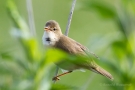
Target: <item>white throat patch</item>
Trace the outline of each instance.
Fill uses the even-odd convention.
[[[46,32],[45,30],[42,38],[43,45],[52,46],[56,43],[57,40],[58,42],[58,39],[55,34],[54,32],[50,31]],[[46,39],[49,38],[49,41]]]

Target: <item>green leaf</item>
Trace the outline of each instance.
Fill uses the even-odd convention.
[[[115,18],[116,16],[116,11],[115,13],[114,8],[111,4],[110,6],[109,3],[107,3],[99,1],[86,1],[84,4],[85,7],[87,7],[85,8],[89,10],[93,10],[97,12],[99,13],[97,14],[99,14],[104,18]]]
[[[79,88],[72,86],[65,85],[59,84],[53,84],[50,90],[79,90]]]
[[[38,61],[40,57],[40,53],[38,48],[38,44],[36,43],[38,43],[36,39],[36,38],[31,36],[30,31],[28,27],[26,22],[25,21],[20,15],[17,9],[17,8],[13,2],[13,0],[8,0],[7,9],[9,13],[9,15],[12,19],[12,20],[14,23],[16,27],[17,28],[15,33],[18,33],[13,35],[17,35],[18,39],[20,42],[24,50],[25,54],[30,62],[33,62],[34,60]]]

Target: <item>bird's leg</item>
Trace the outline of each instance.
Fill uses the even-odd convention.
[[[68,71],[64,73],[63,73],[52,78],[52,80],[56,81],[61,79],[59,77],[72,72],[73,71]]]

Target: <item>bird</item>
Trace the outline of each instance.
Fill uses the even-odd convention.
[[[83,55],[87,56],[87,53],[85,53],[89,50],[86,47],[74,40],[67,36],[63,34],[62,33],[59,23],[54,20],[50,20],[48,21],[47,21],[44,28],[44,32],[42,38],[43,45],[51,47],[60,49],[72,55]],[[69,62],[71,63],[65,61],[61,61],[61,62],[55,64],[57,65],[61,68],[67,70],[67,72],[61,74],[54,77],[53,76],[53,80],[57,81],[57,80],[61,79],[59,77],[72,72],[75,70],[85,68],[83,69],[87,69],[94,72],[102,75],[110,79],[111,80],[113,80],[113,77],[109,72],[102,68],[93,61],[89,60],[83,62],[82,61],[80,65],[73,63]],[[94,53],[93,55],[96,57],[96,56]]]

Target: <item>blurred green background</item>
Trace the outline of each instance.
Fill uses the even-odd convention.
[[[35,24],[36,32],[36,37],[33,37],[29,31],[28,15],[27,11],[26,0],[1,0],[0,3],[0,65],[0,90],[62,90],[116,90],[135,90],[135,0],[113,0],[115,1],[107,0],[77,0],[75,8],[72,19],[72,21],[68,36],[74,39],[82,44],[86,46],[100,58],[100,60],[96,61],[100,66],[104,68],[112,74],[114,78],[114,81],[111,81],[100,75],[91,72],[87,70],[85,72],[75,71],[73,73],[63,76],[60,81],[55,84],[50,80],[54,76],[55,70],[55,64],[51,64],[50,60],[46,58],[46,50],[45,50],[41,39],[43,34],[44,24],[49,20],[56,20],[60,24],[63,34],[66,28],[68,18],[72,3],[72,0],[32,0],[33,12]],[[62,73],[60,69],[58,73]],[[26,37],[22,35],[27,34]]]

